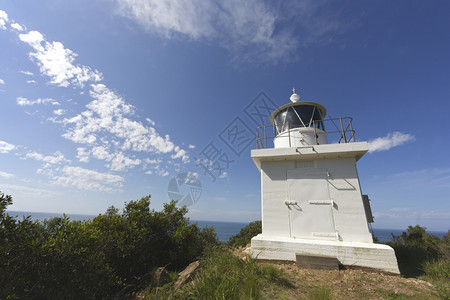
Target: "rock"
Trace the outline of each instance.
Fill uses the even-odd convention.
[[[183,271],[178,274],[178,278],[174,285],[175,289],[176,290],[177,290],[183,285],[192,279],[192,275],[200,265],[199,261],[196,261],[188,265]]]
[[[169,281],[168,279],[169,279],[168,273],[165,267],[158,267],[155,272],[153,278],[152,283],[152,287],[160,287]]]

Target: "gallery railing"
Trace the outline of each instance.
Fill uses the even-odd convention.
[[[318,146],[318,131],[323,132],[323,131],[317,128],[318,123],[322,122],[325,128],[335,128],[332,130],[324,130],[327,134],[329,143],[345,143],[356,142],[355,137],[355,132],[352,125],[352,117],[343,117],[341,118],[332,118],[319,121],[313,121],[310,127],[314,129],[315,143]],[[298,128],[303,128],[298,126],[290,128],[288,123],[287,126],[283,132],[278,132],[276,125],[270,125],[257,127],[256,134],[256,145],[258,149],[270,148],[273,147],[273,142],[274,138],[281,133],[288,133],[278,137],[279,138],[285,138],[289,139],[289,146],[291,146],[291,142],[293,138],[291,129]]]

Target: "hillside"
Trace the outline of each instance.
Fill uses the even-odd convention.
[[[358,299],[441,299],[433,286],[428,282],[412,278],[405,278],[373,272],[358,270],[322,270],[300,269],[293,263],[269,263],[276,267],[282,269],[286,277],[292,285],[292,287],[275,288],[271,287],[263,290],[264,298],[269,299]]]
[[[228,249],[220,248],[213,251],[200,260],[200,266],[192,276],[192,281],[186,284],[177,290],[173,288],[173,283],[169,283],[159,288],[148,288],[144,291],[137,294],[137,299],[442,299],[432,284],[419,279],[402,277],[364,270],[351,269],[343,270],[315,270],[298,268],[295,263],[259,261],[250,259],[243,249]]]

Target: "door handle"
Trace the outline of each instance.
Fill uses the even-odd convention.
[[[284,201],[285,205],[289,205],[287,206],[292,205],[297,205],[298,204],[297,201],[292,201],[286,200]]]

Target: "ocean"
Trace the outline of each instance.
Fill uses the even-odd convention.
[[[192,223],[198,223],[200,228],[211,227],[215,228],[218,239],[225,242],[232,236],[240,232],[242,228],[248,225],[248,223],[238,222],[205,221],[201,221],[191,220]],[[63,214],[50,213],[32,212],[10,211],[6,211],[12,216],[17,216],[17,218],[22,219],[23,217],[30,216],[32,220],[37,220],[41,221],[55,217],[62,217]],[[373,234],[378,238],[381,243],[385,243],[387,241],[392,241],[392,235],[398,236],[407,230],[405,229],[385,229],[373,228]],[[80,221],[93,219],[97,215],[68,214],[66,215],[72,220]],[[448,232],[438,231],[427,231],[427,232],[440,238]]]

